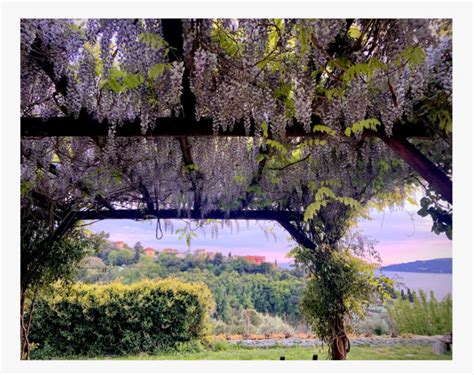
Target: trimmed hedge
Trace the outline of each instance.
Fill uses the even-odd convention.
[[[209,339],[210,329],[209,314],[214,307],[214,302],[208,288],[203,283],[189,284],[173,279],[156,281],[147,281],[126,285],[117,282],[109,284],[94,285],[78,283],[68,287],[60,285],[55,286],[51,297],[39,300],[35,310],[30,340],[38,347],[32,352],[32,357],[41,358],[81,355],[93,356],[98,355],[119,355],[144,352],[152,354],[158,351],[174,348],[180,344],[198,340],[205,341]]]

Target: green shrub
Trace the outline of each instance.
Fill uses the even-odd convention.
[[[201,342],[202,341],[194,340],[193,340],[185,342],[181,342],[176,345],[176,351],[179,353],[197,353],[202,352],[206,349],[205,348]]]
[[[269,315],[265,315],[262,322],[258,327],[258,333],[265,336],[270,336],[273,334],[283,334],[286,336],[290,336],[294,334],[294,330],[291,326],[286,323],[279,317],[274,317]]]
[[[224,351],[228,350],[231,346],[226,340],[219,340],[212,343],[212,350],[215,351]]]
[[[37,343],[39,347],[31,354],[37,358],[46,358],[54,356],[75,355],[119,355],[144,352],[151,353],[176,347],[181,344],[193,341],[208,341],[210,332],[209,315],[214,307],[214,302],[208,288],[203,284],[189,284],[173,279],[157,281],[145,281],[128,285],[117,283],[97,285],[76,284],[68,287],[59,284],[55,286],[53,296],[38,301],[30,341]]]
[[[378,305],[370,305],[366,310],[364,316],[360,316],[356,314],[353,314],[348,322],[347,327],[347,331],[355,335],[386,335],[392,333],[389,323],[386,309],[382,306]]]
[[[213,334],[216,335],[226,335],[231,333],[231,331],[229,326],[227,323],[220,321],[217,321],[213,322]]]
[[[390,322],[395,328],[398,334],[407,333],[426,335],[432,335],[443,334],[448,332],[452,332],[452,299],[450,294],[439,302],[435,299],[433,292],[431,292],[429,302],[424,292],[420,290],[417,295],[414,291],[413,296],[413,304],[406,299],[398,298],[387,303],[387,310]]]
[[[383,334],[384,334],[384,330],[382,326],[380,325],[376,325],[378,326],[374,327],[374,333],[379,336]]]
[[[294,334],[294,329],[280,317],[267,314],[263,314],[258,312],[253,309],[247,309],[239,311],[234,311],[231,321],[227,323],[220,321],[213,322],[213,331],[215,335],[227,334],[228,335],[241,335],[245,336],[252,335],[259,335],[270,336],[273,334],[283,334],[286,336],[290,336]]]

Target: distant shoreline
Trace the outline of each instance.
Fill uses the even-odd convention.
[[[452,275],[452,272],[442,272],[416,271],[412,271],[390,270],[384,269],[384,267],[382,267],[375,270],[383,272],[400,273],[411,273],[415,274],[439,275],[441,274]]]
[[[452,258],[436,258],[438,259],[424,260],[418,260],[413,262],[403,263],[380,267],[381,272],[382,271],[405,272],[418,273],[448,274],[452,274]]]

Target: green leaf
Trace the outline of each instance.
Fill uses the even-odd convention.
[[[127,89],[135,89],[141,85],[144,81],[143,75],[139,74],[127,74],[123,80],[123,86]]]
[[[453,132],[452,131],[452,120],[450,112],[446,110],[439,110],[435,112],[435,116],[439,123],[441,129],[445,130],[446,134],[448,135]]]
[[[148,77],[153,80],[157,78],[162,75],[167,68],[169,68],[169,64],[163,63],[157,63],[149,69],[148,73]]]
[[[53,157],[52,158],[51,163],[60,163],[60,160],[58,155],[56,154],[58,153],[53,153]]]
[[[353,26],[350,27],[348,31],[348,35],[353,39],[359,39],[359,38],[361,35],[361,31],[358,26],[353,25]]]
[[[402,51],[396,61],[397,66],[402,64],[402,60],[406,61],[412,67],[420,64],[424,61],[425,57],[425,53],[423,49],[421,47],[417,46],[409,46]]]
[[[431,202],[429,198],[425,197],[423,197],[420,201],[420,203],[421,207],[427,209],[429,206]]]
[[[313,126],[313,132],[321,132],[326,133],[330,135],[335,136],[336,135],[336,131],[325,125],[321,125],[319,124]]]
[[[426,217],[429,213],[427,209],[423,207],[424,208],[422,208],[416,213],[419,215],[423,217]]]
[[[116,79],[111,78],[111,79],[108,80],[108,84],[112,91],[117,94],[118,92],[119,94],[122,90],[122,86],[120,85]]]
[[[354,209],[359,210],[362,208],[361,204],[356,200],[350,197],[336,197],[335,199],[349,207]]]
[[[184,168],[187,173],[194,171],[198,171],[199,170],[198,165],[194,164],[188,164],[187,166],[186,164]]]
[[[408,197],[406,198],[407,202],[408,202],[413,205],[415,206],[417,204],[416,200],[411,197]]]
[[[301,52],[301,54],[304,54],[309,48],[311,35],[309,30],[303,25],[299,25],[298,28],[298,40],[300,44]]]
[[[139,34],[138,38],[141,43],[145,44],[153,49],[157,50],[164,46],[165,46],[169,45],[167,43],[162,36],[156,33],[147,32]]]
[[[220,48],[229,55],[234,57],[238,57],[238,58],[242,57],[243,49],[238,41],[236,37],[229,32],[220,27],[219,23],[217,21],[213,23],[213,28],[211,32],[211,37],[214,41],[218,43]]]
[[[268,157],[266,156],[268,155],[264,154],[259,153],[256,158],[257,163],[259,163],[265,159]]]
[[[383,173],[389,171],[390,167],[387,162],[383,161],[385,160],[381,160],[378,162],[379,170],[379,171]]]
[[[112,176],[116,183],[118,183],[122,182],[123,178],[121,173],[119,172],[121,171],[115,170],[112,172]]]
[[[110,70],[110,77],[114,79],[124,78],[122,77],[126,76],[126,72],[115,67]]]
[[[285,154],[288,152],[287,148],[281,143],[275,140],[268,139],[267,141],[266,139],[266,144],[280,152],[280,153]]]
[[[274,50],[277,44],[279,36],[278,30],[276,28],[272,28],[272,29],[268,34],[268,46],[267,44],[268,51],[269,53]]]
[[[288,98],[292,87],[291,84],[287,83],[283,83],[275,89],[275,93],[274,94],[277,99],[280,99],[284,101]]]
[[[313,218],[317,212],[321,207],[321,203],[319,202],[313,202],[305,209],[304,216],[304,221],[307,221]]]
[[[263,121],[261,125],[262,129],[263,135],[264,138],[268,138],[268,126],[266,122],[267,121]]]
[[[324,187],[319,188],[315,195],[316,202],[317,201],[322,201],[324,197],[336,198],[336,196],[332,190],[327,187],[323,186]]]
[[[380,121],[374,118],[370,118],[368,119],[361,120],[355,123],[350,127],[346,128],[345,133],[346,136],[350,136],[351,132],[355,134],[362,132],[364,129],[368,129],[376,131],[377,130],[377,126],[380,125]]]
[[[127,73],[127,72],[116,68],[112,68],[110,72],[110,76],[108,80],[102,83],[103,86],[107,85],[113,92],[118,93],[123,92],[129,89],[135,89],[139,86],[144,82],[143,76],[140,74]]]
[[[234,181],[238,184],[241,185],[244,183],[245,179],[245,177],[241,175],[235,175],[234,177]]]
[[[342,76],[342,80],[346,83],[348,83],[354,79],[356,77],[358,69],[359,69],[357,65],[353,65],[347,69]]]
[[[386,64],[377,59],[373,58],[364,63],[361,63],[349,65],[346,70],[342,76],[342,80],[346,83],[350,82],[357,77],[365,76],[369,81],[376,70],[383,69],[386,67]]]

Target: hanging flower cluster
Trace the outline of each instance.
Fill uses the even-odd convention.
[[[410,114],[413,107],[427,92],[429,84],[435,83],[451,97],[451,40],[440,20],[271,20],[257,19],[235,20],[183,20],[185,61],[170,63],[169,56],[175,52],[163,37],[160,20],[122,19],[103,19],[84,22],[70,20],[21,20],[22,60],[22,88],[34,91],[36,87],[44,93],[46,84],[38,79],[38,54],[48,54],[43,59],[51,62],[55,74],[49,74],[50,86],[66,83],[66,87],[54,98],[38,103],[37,95],[22,95],[22,106],[44,118],[64,110],[67,115],[78,115],[83,108],[101,120],[118,123],[141,117],[145,129],[162,117],[182,115],[180,101],[185,64],[191,73],[191,88],[197,100],[196,118],[213,118],[215,130],[231,128],[236,122],[254,123],[268,122],[277,135],[294,118],[310,132],[313,116],[320,115],[334,128],[344,128],[368,117],[379,117],[389,135],[395,122]]]
[[[450,104],[452,93],[451,40],[448,26],[444,20],[272,20],[265,19],[223,20],[183,20],[183,57],[175,58],[177,50],[164,39],[162,21],[151,19],[96,19],[84,21],[72,20],[21,20],[21,108],[23,116],[36,117],[79,116],[84,113],[111,124],[108,140],[79,138],[22,141],[22,181],[25,186],[32,180],[38,192],[66,201],[87,196],[89,204],[96,204],[97,193],[109,197],[115,206],[142,207],[145,201],[155,207],[191,210],[199,201],[201,211],[264,208],[300,211],[313,201],[317,189],[328,185],[337,196],[367,199],[382,190],[397,191],[402,180],[409,177],[409,171],[375,140],[364,139],[354,125],[365,121],[390,135],[395,124],[414,115],[413,111],[421,100],[442,91]],[[163,117],[184,117],[182,98],[186,83],[196,99],[195,119],[212,119],[215,132],[230,129],[237,123],[244,124],[246,131],[256,129],[254,137],[226,138],[187,138],[193,164],[185,163],[181,144],[175,139],[115,138],[115,130],[125,122],[139,119],[144,133],[151,127],[159,125]],[[285,129],[295,122],[302,124],[308,133],[318,124],[329,135],[326,140],[285,139]],[[48,168],[54,164],[54,173]]]

